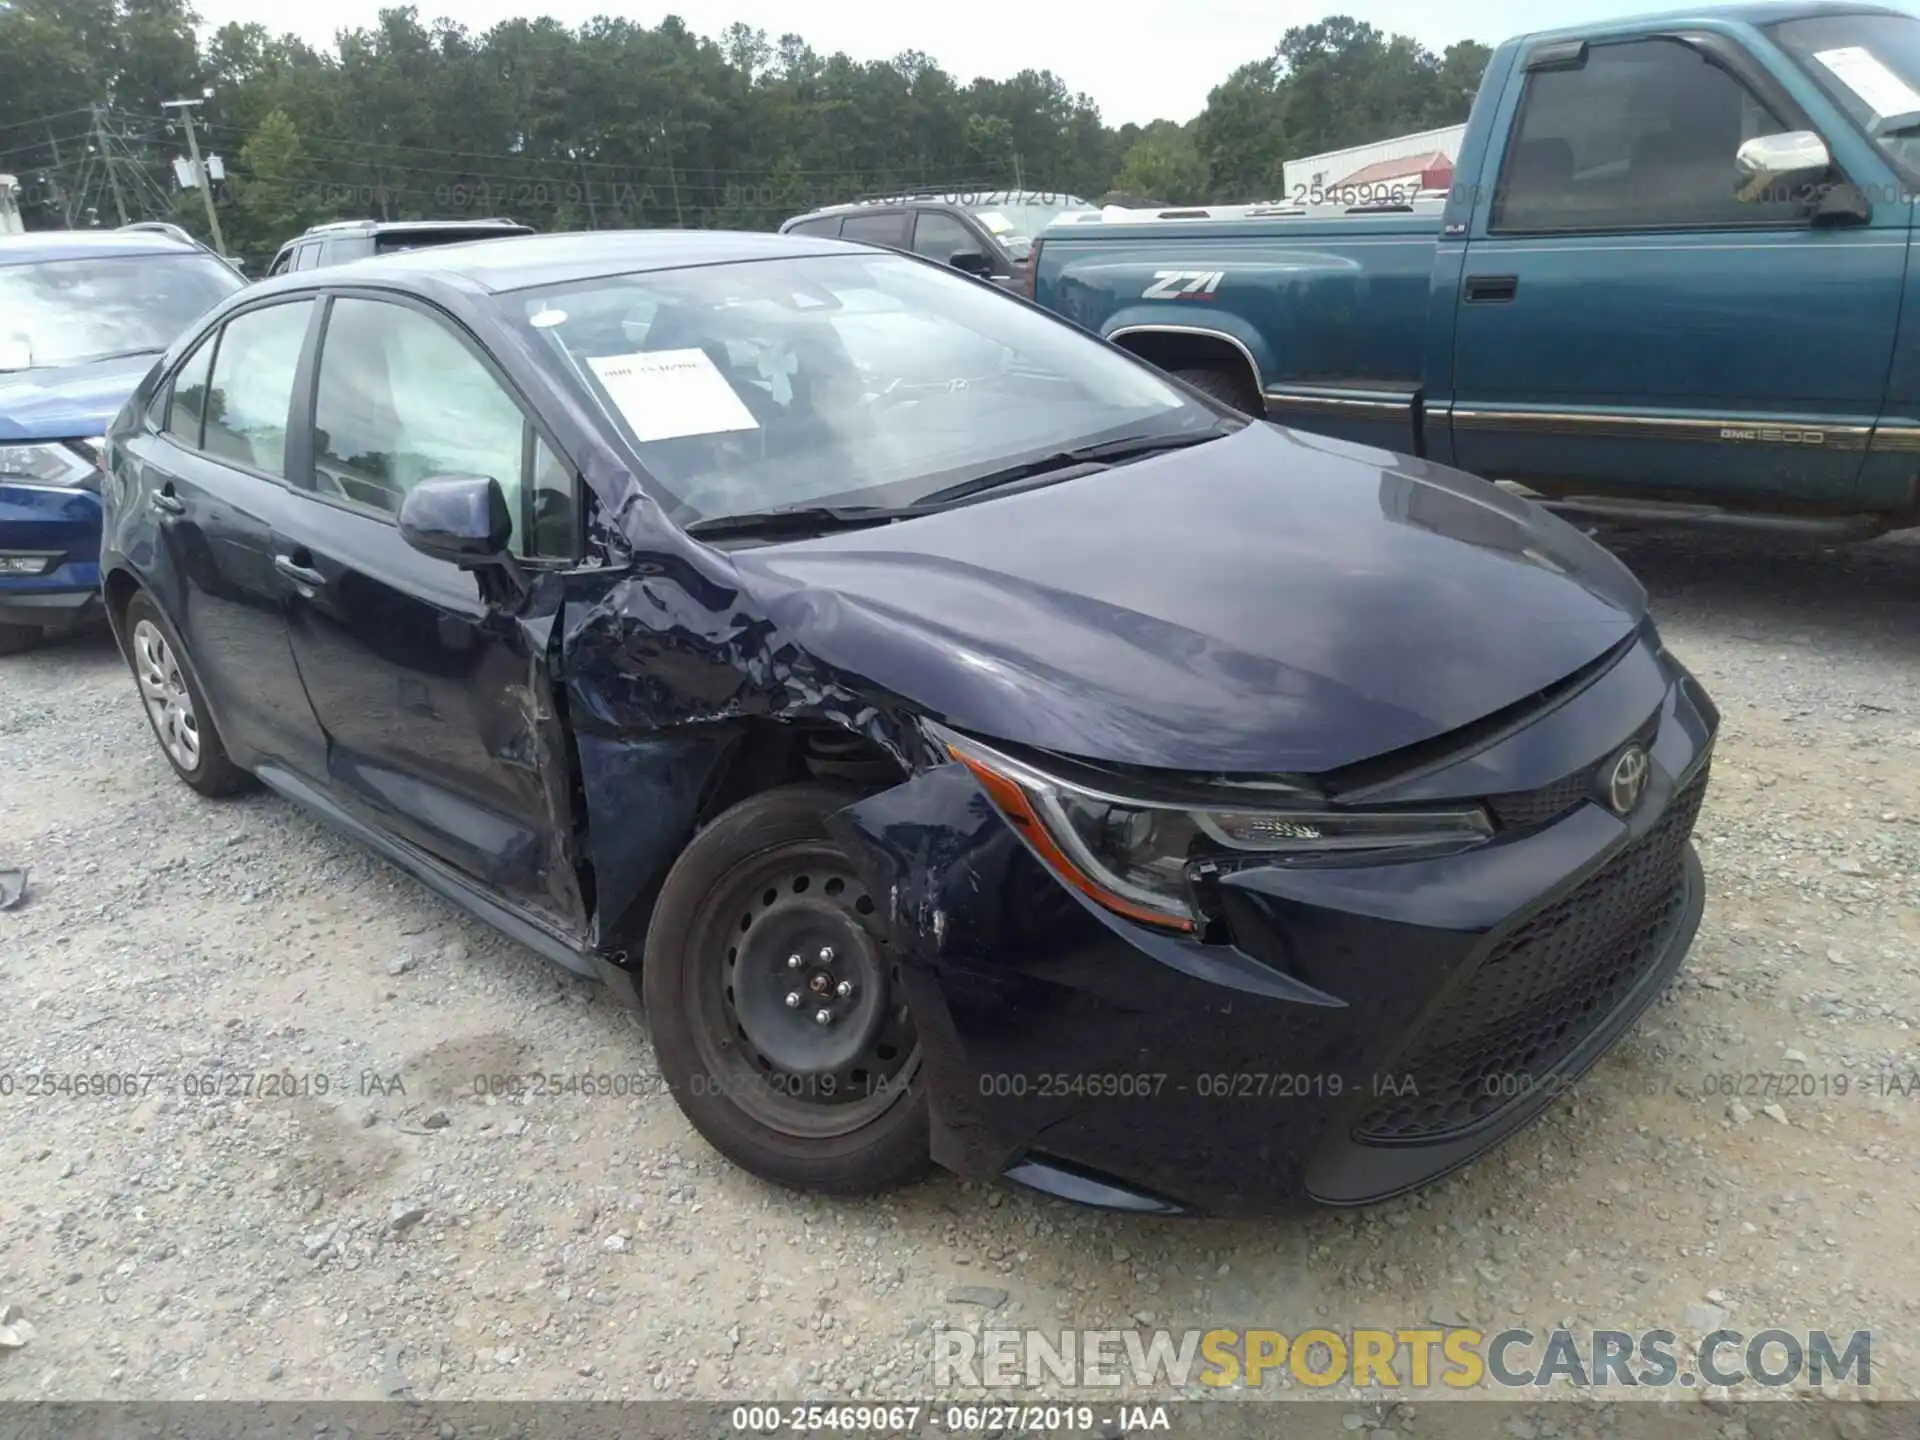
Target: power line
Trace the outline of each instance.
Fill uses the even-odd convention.
[[[45,127],[54,121],[77,115],[91,114],[91,106],[81,106],[72,109],[24,120],[0,122],[0,132],[15,129]]]
[[[464,151],[435,146],[415,146],[369,140],[312,135],[295,127],[301,147],[317,146],[357,151],[388,150],[450,158],[462,158],[629,171],[641,167],[632,162],[583,160],[568,156],[545,157],[512,151]],[[739,175],[808,177],[842,175],[848,167],[830,166],[800,168],[775,165],[763,167],[729,167],[725,173]],[[244,128],[220,122],[202,122],[202,128],[249,140],[252,136]]]

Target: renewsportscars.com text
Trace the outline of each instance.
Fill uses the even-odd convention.
[[[1490,1333],[1470,1328],[1421,1327],[1394,1329],[1307,1329],[1292,1335],[1268,1329],[1051,1331],[1033,1329],[939,1330],[933,1337],[933,1382],[941,1387],[1102,1386],[1200,1386],[1256,1389],[1269,1385],[1382,1387],[1525,1388],[1562,1382],[1581,1388],[1733,1387],[1747,1382],[1779,1388],[1799,1383],[1864,1387],[1872,1384],[1871,1331],[1855,1331],[1838,1338],[1823,1330],[1716,1330],[1699,1337],[1690,1362],[1680,1336],[1672,1330],[1534,1331],[1516,1328]]]

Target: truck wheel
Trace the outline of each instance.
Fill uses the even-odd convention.
[[[1178,369],[1171,372],[1176,378],[1254,418],[1265,418],[1264,408],[1254,387],[1242,372],[1223,366],[1201,367]]]
[[[22,653],[40,644],[44,632],[40,627],[0,623],[0,656]]]
[[[687,1118],[710,1144],[748,1172],[779,1185],[837,1194],[871,1193],[904,1184],[929,1169],[929,1108],[920,1066],[921,1051],[884,918],[847,854],[828,834],[824,821],[864,792],[840,785],[796,784],[753,795],[721,814],[682,852],[665,881],[649,928],[642,973],[643,1000],[661,1071]]]

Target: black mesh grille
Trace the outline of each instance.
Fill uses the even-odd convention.
[[[1708,770],[1703,766],[1683,793],[1676,795],[1653,830],[1566,896],[1520,925],[1492,949],[1423,1025],[1410,1050],[1391,1067],[1397,1082],[1411,1075],[1408,1093],[1384,1098],[1355,1124],[1354,1138],[1364,1143],[1432,1143],[1449,1137],[1556,1082],[1555,1067],[1616,1008],[1659,957],[1686,905],[1682,854],[1704,799]]]
[[[1489,795],[1487,802],[1501,828],[1513,830],[1528,829],[1554,820],[1592,795],[1595,767],[1588,767],[1555,783],[1529,791]]]
[[[1532,790],[1489,795],[1485,800],[1502,830],[1523,830],[1546,824],[1597,794],[1597,771],[1613,757],[1610,755],[1559,780]],[[1629,739],[1650,747],[1658,729],[1659,716],[1657,712]]]

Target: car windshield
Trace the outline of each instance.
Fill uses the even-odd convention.
[[[595,279],[502,296],[514,319],[551,347],[631,444],[677,519],[685,522],[801,504],[909,505],[941,489],[1079,447],[1136,437],[1149,442],[1216,431],[1222,418],[1152,371],[1066,324],[948,269],[901,256],[878,254],[799,257]]]
[[[980,195],[971,193],[957,198],[992,233],[1013,259],[1024,260],[1030,255],[1034,238],[1062,214],[1097,211],[1089,201],[1074,196],[1015,191]]]
[[[1920,177],[1920,19],[1890,14],[1838,14],[1785,21],[1772,26],[1773,35],[1794,58],[1847,112],[1852,119],[1911,173]]]
[[[196,317],[246,283],[234,271],[206,254],[159,254],[92,257],[0,266],[0,371],[52,368],[164,350]]]

